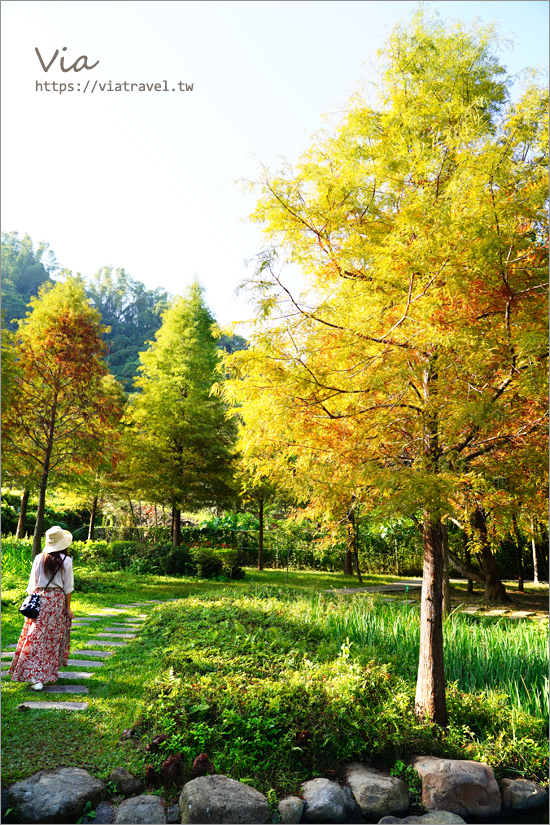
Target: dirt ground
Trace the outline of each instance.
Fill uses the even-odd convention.
[[[490,603],[485,602],[482,587],[474,582],[474,593],[467,593],[467,581],[451,579],[451,601],[454,609],[461,604],[468,606],[476,606],[480,608],[480,612],[489,612],[493,610],[505,610],[510,614],[523,611],[535,613],[530,618],[548,617],[549,611],[549,587],[548,583],[535,584],[530,581],[524,583],[524,592],[518,591],[518,581],[505,581],[504,583],[510,602]]]

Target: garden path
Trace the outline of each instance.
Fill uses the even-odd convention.
[[[146,620],[147,614],[142,613],[129,618],[124,618],[122,623],[112,621],[121,615],[138,607],[150,608],[165,601],[163,600],[150,600],[128,604],[117,604],[105,609],[100,613],[74,617],[71,628],[71,633],[77,634],[80,628],[89,626],[93,622],[108,623],[101,632],[96,633],[97,637],[84,643],[82,647],[72,650],[71,655],[79,658],[70,658],[66,667],[59,669],[59,679],[63,682],[45,686],[38,696],[45,694],[70,695],[91,693],[87,685],[79,684],[80,680],[90,679],[94,673],[71,668],[99,668],[103,666],[104,660],[116,654],[116,650],[98,650],[97,647],[122,647],[135,638],[142,622]],[[85,710],[88,706],[88,702],[70,701],[26,701],[17,706],[21,710],[45,710],[60,709],[70,711]],[[9,664],[5,660],[13,658],[15,654],[9,650],[1,652],[2,664]],[[1,678],[9,678],[9,669],[1,670]],[[77,682],[77,684],[63,684],[65,681]],[[8,648],[16,648],[18,644],[11,644]]]

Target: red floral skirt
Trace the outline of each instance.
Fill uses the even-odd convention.
[[[41,594],[40,612],[36,620],[26,618],[24,625],[9,672],[13,681],[30,683],[41,682],[55,682],[58,678],[58,667],[67,665],[70,648],[71,619],[66,611],[66,601],[64,592],[60,590],[37,591]]]

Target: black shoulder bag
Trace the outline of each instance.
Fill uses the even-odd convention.
[[[24,600],[19,610],[20,613],[27,618],[36,619],[39,615],[41,600],[41,594],[35,593],[27,596]],[[65,555],[51,577],[45,589],[47,588],[57,573],[61,568],[66,557]]]

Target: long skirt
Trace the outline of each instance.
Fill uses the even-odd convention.
[[[37,591],[41,594],[40,612],[36,620],[26,618],[24,625],[9,672],[13,681],[30,683],[41,682],[54,682],[58,680],[58,667],[67,665],[70,647],[71,620],[66,610],[65,594],[60,590]]]

